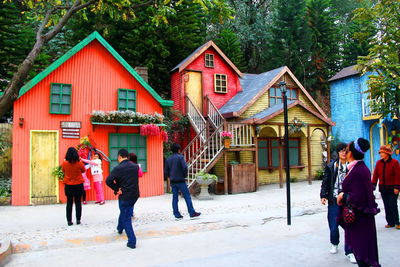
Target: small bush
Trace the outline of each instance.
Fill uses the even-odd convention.
[[[290,178],[290,182],[293,183],[299,182],[298,181],[298,179],[293,177],[294,178]]]
[[[322,180],[324,176],[324,169],[320,168],[322,169],[318,169],[316,173],[315,178],[317,180]]]
[[[10,197],[11,195],[11,179],[0,179],[0,197]]]

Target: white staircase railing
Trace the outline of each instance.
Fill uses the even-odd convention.
[[[206,126],[206,121],[203,116],[200,112],[196,107],[188,96],[186,96],[187,113],[189,121],[190,121],[197,134],[202,133],[201,137],[203,142],[207,139],[205,130]]]
[[[225,121],[225,119],[221,114],[216,106],[212,103],[211,99],[207,96],[204,98],[206,99],[207,107],[207,115],[211,122],[215,129],[222,125]]]
[[[206,128],[195,137],[182,152],[186,161],[188,165],[188,175],[187,180],[188,186],[191,186],[195,180],[196,174],[201,171],[208,171],[209,168],[224,149],[222,139],[220,132],[223,126],[224,125],[220,125],[204,142],[201,136],[207,132]]]

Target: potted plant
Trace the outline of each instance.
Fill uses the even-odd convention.
[[[56,179],[57,177],[59,181],[63,181],[64,177],[64,173],[61,166],[58,166],[54,168],[52,172],[52,177],[53,175]]]
[[[201,188],[201,191],[198,197],[196,198],[203,200],[207,200],[212,199],[208,191],[208,186],[214,182],[216,182],[218,178],[216,175],[211,174],[201,171],[196,174],[195,179],[198,185],[199,184]]]
[[[228,131],[222,131],[220,135],[221,135],[222,138],[224,143],[224,147],[226,148],[230,148],[231,141],[232,137],[232,133]]]

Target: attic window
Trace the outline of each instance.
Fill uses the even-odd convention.
[[[214,55],[212,54],[205,54],[205,67],[214,68]]]
[[[118,110],[127,110],[136,111],[136,90],[126,89],[118,89]]]
[[[71,100],[71,95],[72,91],[71,88],[71,84],[51,83],[50,98],[50,113],[53,114],[70,114]]]
[[[275,88],[271,87],[269,91],[270,97],[270,107],[274,105],[282,103],[282,96],[281,92],[279,88]],[[297,100],[297,90],[293,88],[294,89],[287,88],[287,97],[288,101],[291,100]]]
[[[214,74],[214,84],[215,92],[218,93],[227,93],[227,75],[223,74]]]

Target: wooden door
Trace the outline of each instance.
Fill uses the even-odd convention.
[[[188,74],[188,80],[185,84],[185,92],[189,97],[196,107],[202,114],[203,110],[203,102],[202,81],[202,73],[200,72],[195,72],[191,71],[186,73],[187,76]]]
[[[50,204],[57,203],[58,199],[58,180],[51,175],[52,171],[58,164],[58,131],[32,131],[31,134],[30,172],[31,180],[31,204]]]

